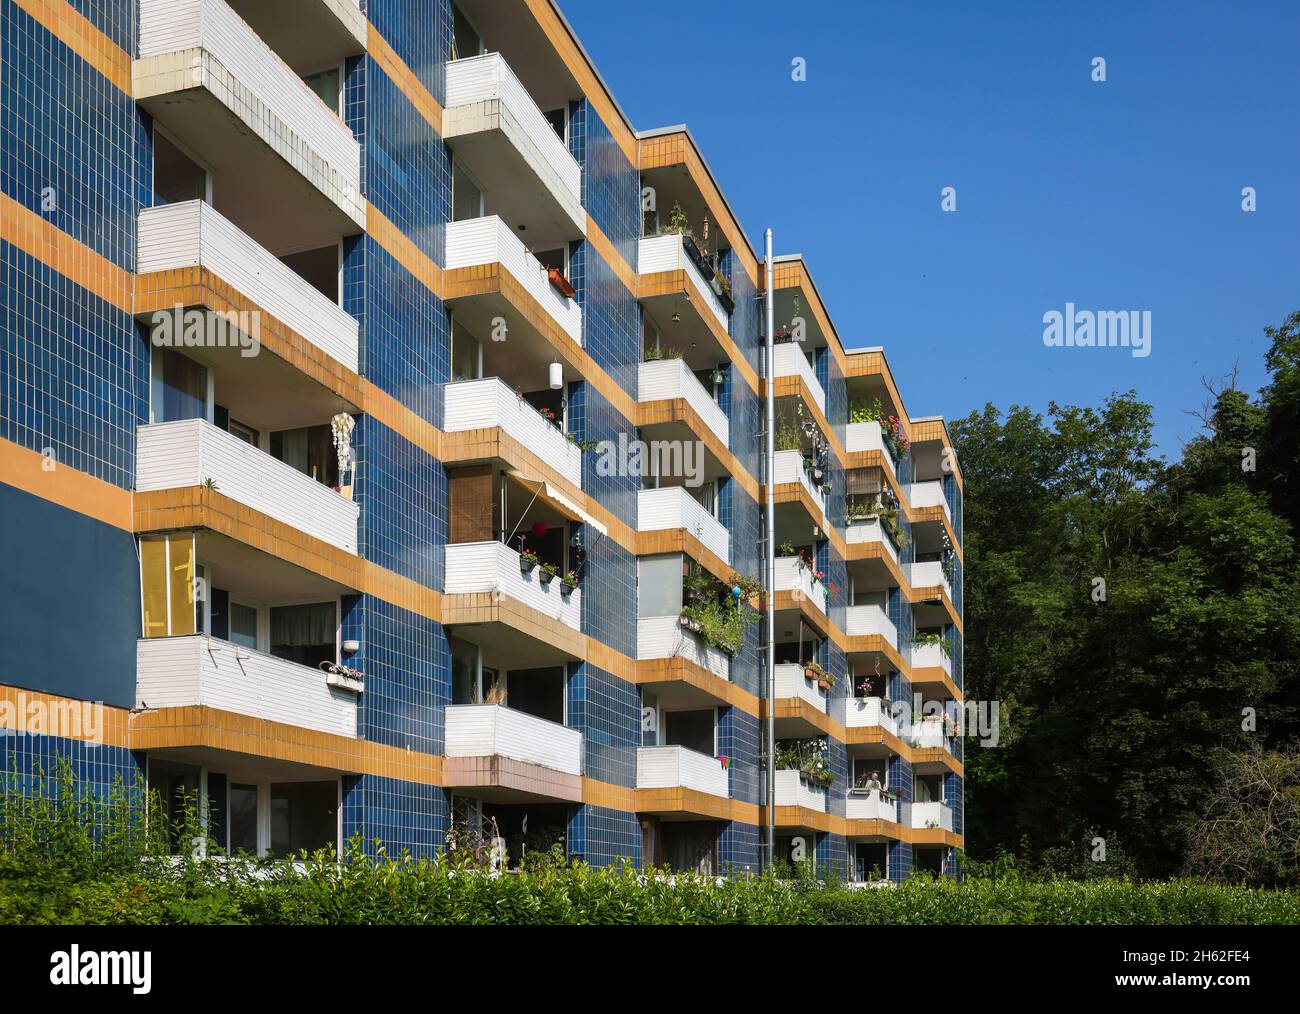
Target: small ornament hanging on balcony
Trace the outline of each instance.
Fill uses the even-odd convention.
[[[538,521],[532,525],[531,530],[532,535],[538,539],[544,538],[547,534],[549,530],[547,526],[544,522]]]
[[[338,413],[331,421],[331,428],[338,461],[340,484],[343,484],[344,475],[351,457],[351,436],[356,424],[354,418],[346,413]]]

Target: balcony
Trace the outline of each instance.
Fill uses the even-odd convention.
[[[579,346],[583,341],[581,308],[576,299],[562,295],[550,282],[547,271],[536,258],[532,256],[506,223],[499,216],[492,215],[449,223],[446,228],[446,271],[498,264],[541,308],[551,321]]]
[[[913,644],[911,655],[911,665],[913,669],[929,668],[940,669],[951,678],[952,672],[952,664],[950,656],[942,643]]]
[[[200,419],[143,425],[137,430],[137,490],[142,492],[204,485],[211,478],[218,493],[349,553],[357,554],[359,505],[252,445]]]
[[[848,794],[846,801],[846,815],[847,819],[870,820],[880,820],[897,823],[897,805],[894,801],[887,799],[877,790],[867,792],[853,788]]]
[[[721,299],[713,290],[685,237],[676,233],[643,238],[639,241],[638,270],[641,277],[682,271],[687,280],[686,291],[692,306],[703,316],[707,316],[726,334],[729,328],[729,312]]]
[[[357,737],[358,694],[328,685],[325,673],[204,635],[137,640],[137,707],[153,709],[203,706],[349,738]]]
[[[890,449],[884,441],[880,424],[876,422],[861,422],[846,425],[845,448],[848,453],[867,452],[879,452],[886,468],[892,476],[896,476],[897,464]]]
[[[197,267],[207,269],[252,302],[353,373],[358,370],[359,324],[351,316],[205,202],[191,201],[141,210],[138,221],[138,249],[137,270],[139,274]]]
[[[550,232],[576,239],[585,233],[586,215],[581,202],[581,167],[499,52],[449,62],[446,67],[446,100],[443,118],[443,136],[494,203],[493,210],[512,222],[527,224],[530,238]]]
[[[842,699],[843,714],[842,723],[848,728],[880,728],[893,735],[898,735],[898,723],[896,718],[890,711],[888,703],[878,697],[853,697]]]
[[[681,626],[681,619],[677,616],[641,618],[638,622],[638,659],[682,658],[703,668],[721,679],[730,680],[730,657],[723,651],[706,643],[699,635]]]
[[[796,806],[824,813],[827,809],[827,790],[825,786],[812,784],[805,779],[798,770],[777,770],[775,774],[775,805],[789,807]]]
[[[805,679],[804,666],[795,664],[779,664],[775,666],[776,686],[776,698],[781,699],[797,699],[808,703],[821,712],[827,712],[826,696],[819,688],[816,682]]]
[[[911,483],[907,490],[909,506],[914,510],[937,507],[941,507],[945,515],[951,523],[951,513],[946,496],[943,491],[942,482],[938,480]]]
[[[943,565],[942,561],[928,561],[909,564],[908,573],[909,582],[913,589],[923,588],[942,587],[945,593],[951,598],[951,586]]]
[[[940,802],[913,802],[911,806],[911,825],[913,829],[941,829],[950,833],[953,829],[952,812],[950,807]]]
[[[797,377],[802,378],[812,395],[817,406],[825,416],[826,410],[826,397],[824,389],[818,379],[814,368],[803,351],[802,343],[794,342],[786,342],[774,346],[773,368],[775,377]]]
[[[731,562],[730,532],[681,486],[654,488],[639,491],[638,514],[638,532],[682,529],[691,534],[726,564]]]
[[[680,359],[666,359],[644,363],[639,366],[639,403],[644,403],[682,398],[698,415],[725,447],[729,447],[729,420],[721,407],[709,394],[686,363]]]
[[[729,797],[729,775],[719,760],[680,746],[638,747],[636,789],[685,788],[724,798]]]
[[[847,626],[846,633],[850,636],[880,636],[891,647],[898,651],[898,637],[896,627],[889,619],[884,609],[877,605],[858,605],[847,608]]]
[[[494,428],[499,428],[535,454],[578,488],[582,487],[582,451],[567,435],[545,418],[530,404],[497,377],[445,385],[444,431],[449,433]]]
[[[807,601],[820,612],[825,613],[827,601],[827,587],[823,582],[815,578],[812,571],[801,564],[800,557],[780,557],[775,560],[775,591],[791,592],[797,601]]]
[[[445,750],[447,758],[499,756],[576,776],[581,775],[583,746],[580,732],[516,709],[493,705],[460,705],[446,707]]]
[[[446,545],[445,595],[485,593],[506,597],[576,630],[581,630],[581,589],[575,589],[567,595],[563,594],[558,576],[543,585],[541,567],[534,567],[529,574],[522,573],[519,552],[499,542],[483,542],[451,544]]]
[[[800,484],[824,515],[826,510],[826,497],[819,487],[815,486],[805,467],[803,455],[798,450],[785,450],[775,452],[774,459],[772,480],[775,485],[790,484]]]
[[[845,541],[849,544],[862,544],[877,543],[881,545],[884,551],[895,563],[899,562],[898,550],[891,536],[887,533],[878,517],[850,521],[845,530]]]
[[[365,227],[365,204],[360,195],[360,147],[349,128],[312,90],[223,0],[140,0],[139,58],[133,62],[134,95],[138,103],[207,164],[222,183],[219,199],[240,210],[234,217],[257,231],[259,241],[273,248],[306,247]],[[281,245],[267,239],[272,236],[285,239]]]
[[[914,745],[919,748],[930,749],[934,748],[943,749],[949,749],[949,739],[944,733],[944,719],[939,717],[921,719],[913,722],[911,732]]]

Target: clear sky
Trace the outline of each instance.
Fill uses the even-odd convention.
[[[1202,376],[1221,376],[1239,361],[1242,386],[1253,391],[1265,379],[1263,330],[1300,306],[1300,0],[1269,3],[1033,2],[776,2],[560,0],[563,9],[637,129],[687,123],[757,250],[769,226],[779,253],[802,252],[847,346],[884,345],[911,414],[959,417],[989,401],[1045,409],[1050,400],[1096,405],[1111,391],[1133,388],[1156,407],[1157,442],[1171,458],[1200,424],[1185,413],[1203,401]],[[1047,348],[1042,315],[1069,302],[1079,309],[1152,311],[1152,354],[1136,359],[1125,349]],[[1257,211],[1243,212],[1241,190],[1249,185],[1257,193]],[[956,188],[957,211],[940,210],[944,187]],[[1093,82],[1093,58],[1105,58],[1106,82]],[[792,81],[794,58],[806,60],[806,82]]]

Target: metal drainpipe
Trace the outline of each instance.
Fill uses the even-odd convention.
[[[775,609],[774,605],[775,569],[774,431],[775,413],[773,370],[775,326],[773,240],[772,229],[765,231],[765,273],[766,335],[763,367],[766,381],[766,437],[765,460],[766,496],[766,553],[765,568],[767,636],[767,809],[767,870],[773,869],[775,862],[775,746],[774,713],[776,694],[775,661]]]

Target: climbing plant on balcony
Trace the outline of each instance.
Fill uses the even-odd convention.
[[[709,645],[733,656],[743,644],[745,629],[757,621],[758,615],[750,601],[762,591],[757,580],[733,573],[729,586],[702,569],[695,570],[684,579],[684,605],[680,615],[683,625],[698,634]]]

